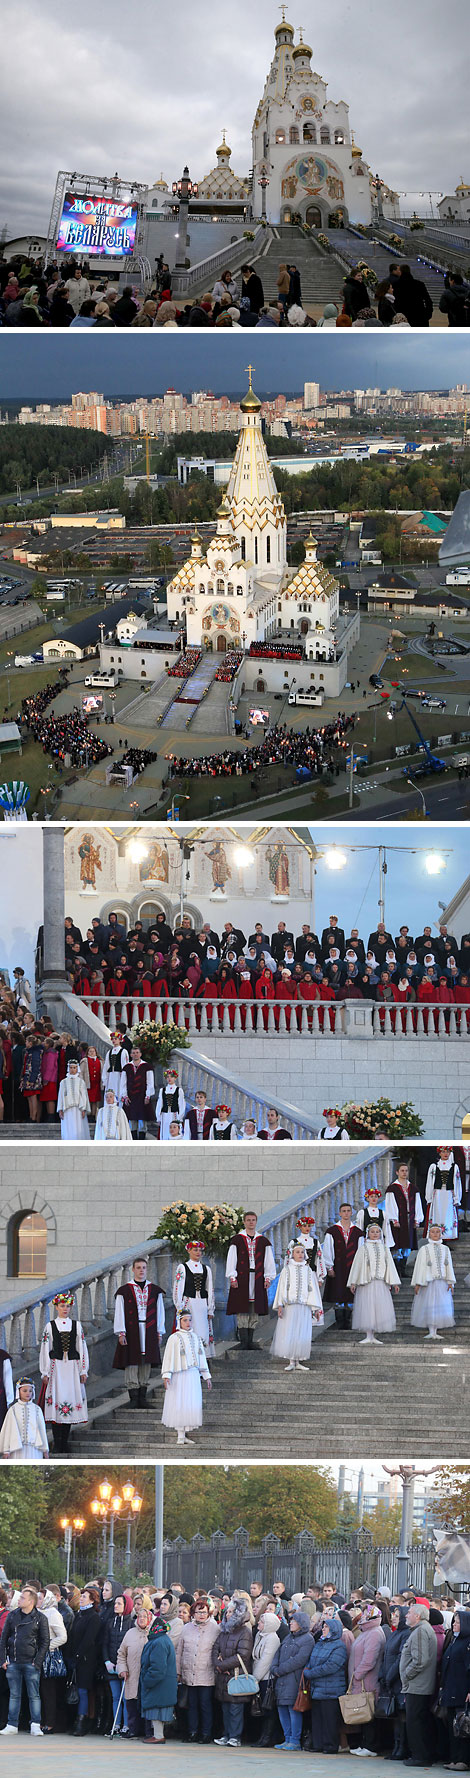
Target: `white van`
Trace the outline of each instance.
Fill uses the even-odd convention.
[[[319,706],[323,705],[325,693],[323,689],[316,689],[312,687],[310,690],[291,690],[288,701],[289,706],[294,705],[310,707]]]
[[[85,687],[91,688],[113,689],[116,684],[116,679],[114,671],[106,672],[100,672],[98,671],[85,677]]]

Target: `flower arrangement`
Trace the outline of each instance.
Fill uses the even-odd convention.
[[[319,232],[316,236],[317,240],[324,249],[330,252],[330,243],[327,236],[323,232]]]
[[[424,1135],[424,1127],[421,1119],[410,1102],[404,1102],[394,1107],[388,1099],[384,1097],[375,1102],[367,1101],[358,1104],[351,1102],[341,1108],[341,1120],[351,1139],[374,1138],[378,1131],[383,1132],[386,1138],[392,1140]]]
[[[188,1048],[190,1041],[185,1030],[169,1021],[165,1024],[153,1021],[144,1021],[132,1027],[131,1036],[131,1044],[140,1047],[144,1061],[158,1061],[164,1066],[175,1050]]]
[[[177,1200],[163,1208],[160,1220],[152,1239],[166,1239],[175,1253],[179,1255],[184,1254],[189,1239],[201,1239],[212,1254],[224,1254],[235,1234],[243,1227],[244,1211],[242,1207],[234,1207],[226,1203],[215,1206],[199,1203],[192,1205],[183,1200]]]

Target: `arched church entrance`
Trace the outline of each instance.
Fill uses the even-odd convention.
[[[300,634],[303,636],[307,636],[309,629],[309,622],[306,618],[300,621]]]
[[[219,633],[217,637],[217,652],[222,653],[226,651],[227,645],[226,637],[223,633]]]
[[[312,205],[307,208],[305,220],[309,227],[321,228],[322,224],[322,215],[320,207],[315,205]]]
[[[264,693],[266,689],[265,682],[263,678],[258,678],[256,685],[256,690],[259,692]]]

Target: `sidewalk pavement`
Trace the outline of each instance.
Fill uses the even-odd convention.
[[[32,1739],[26,1734],[6,1738],[2,1745],[8,1752],[9,1778],[31,1778],[31,1773],[37,1771],[40,1778],[57,1778],[58,1770],[65,1770],[68,1778],[81,1778],[92,1765],[94,1778],[115,1778],[118,1770],[124,1778],[133,1778],[141,1763],[145,1771],[161,1763],[170,1778],[189,1778],[205,1778],[213,1772],[215,1778],[227,1778],[235,1763],[237,1771],[243,1763],[243,1778],[262,1778],[263,1770],[271,1778],[274,1770],[277,1778],[293,1778],[298,1768],[311,1771],[315,1778],[331,1778],[331,1756],[309,1753],[297,1755],[243,1745],[237,1749],[193,1745],[189,1750],[186,1743],[167,1741],[162,1749],[139,1740],[129,1743],[117,1737],[112,1741],[94,1736],[84,1739],[60,1735]],[[338,1756],[336,1769],[346,1778],[357,1778],[357,1770],[370,1770],[374,1778],[390,1778],[390,1763],[377,1756],[370,1762],[351,1755]],[[394,1767],[398,1778],[405,1771],[400,1761]],[[437,1763],[432,1770],[442,1772],[445,1768]]]

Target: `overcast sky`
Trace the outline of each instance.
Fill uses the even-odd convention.
[[[179,0],[174,12],[160,0],[141,0],[137,9],[120,0],[81,0],[78,14],[64,10],[61,0],[20,0],[8,9],[2,41],[1,162],[4,170],[0,223],[11,231],[46,230],[57,170],[120,176],[150,183],[162,173],[170,184],[188,160],[192,177],[200,179],[214,164],[216,147],[225,126],[236,172],[246,173],[251,164],[251,126],[272,56],[274,27],[281,15],[271,0],[238,0],[236,8],[216,8],[212,0]],[[347,100],[356,139],[371,167],[399,190],[453,192],[460,176],[468,177],[468,28],[467,0],[395,0],[388,7],[373,0],[335,0],[335,6],[309,7],[301,13],[305,34],[313,48],[312,67],[327,81],[332,101]],[[297,15],[289,8],[288,15],[296,28]]]
[[[231,334],[169,332],[165,341],[159,331],[114,335],[96,330],[39,333],[0,331],[0,404],[9,398],[38,399],[69,397],[72,392],[96,390],[108,397],[161,394],[170,386],[184,392],[202,388],[235,396],[246,388],[246,365],[253,360],[255,386],[261,395],[300,392],[306,379],[318,380],[324,389],[398,386],[409,389],[453,387],[459,382],[470,384],[470,340],[464,331],[455,334],[435,330],[418,333],[349,331],[346,338],[342,333],[308,331],[308,335],[259,333]]]

